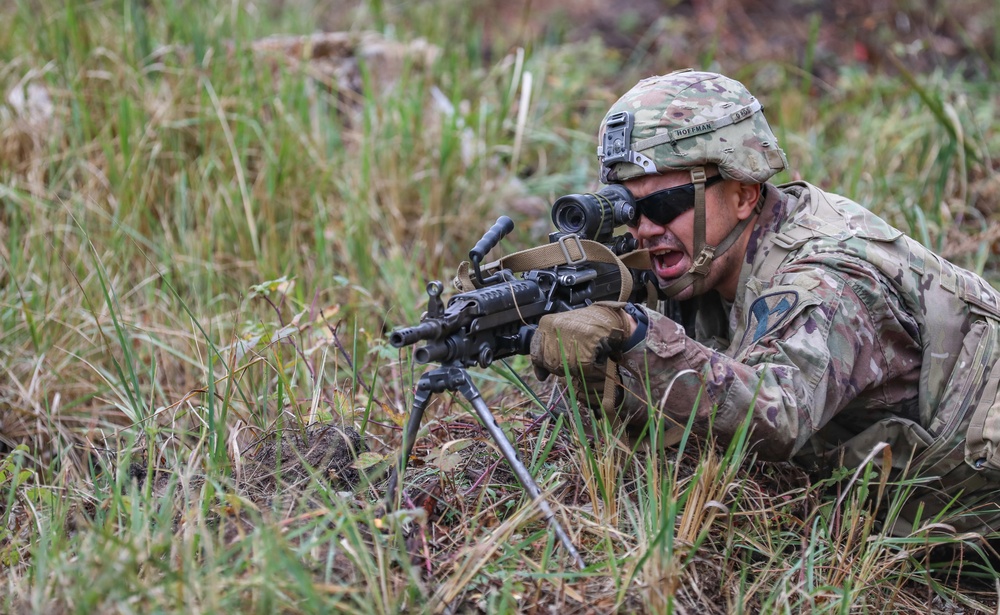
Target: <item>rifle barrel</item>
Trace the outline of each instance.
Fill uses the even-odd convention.
[[[435,319],[424,322],[418,325],[393,330],[389,336],[389,342],[393,347],[400,348],[426,340],[436,340],[442,335],[444,327],[440,321]]]

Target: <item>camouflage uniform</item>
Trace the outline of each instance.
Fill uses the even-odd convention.
[[[648,383],[652,404],[680,423],[686,422],[698,396],[694,430],[705,432],[711,419],[712,433],[725,439],[742,425],[747,409],[752,409],[752,438],[762,459],[793,459],[810,467],[860,464],[880,441],[891,444],[894,469],[919,468],[922,476],[942,476],[910,502],[896,532],[909,532],[918,501],[925,501],[924,521],[961,488],[967,505],[975,491],[989,497],[1000,484],[1000,456],[996,452],[998,400],[996,379],[1000,378],[1000,295],[974,274],[949,264],[855,203],[800,182],[779,188],[767,184],[765,203],[748,248],[738,287],[745,290],[727,310],[716,293],[702,298],[694,339],[686,335],[682,326],[653,311],[645,343],[627,352],[620,365],[631,399],[632,421],[643,420]],[[947,520],[961,530],[990,529],[988,515]],[[1000,508],[990,502],[991,512],[1000,516]]]
[[[993,502],[1000,487],[1000,360],[1000,295],[978,276],[948,263],[859,205],[802,182],[776,187],[764,182],[786,164],[755,99],[738,83],[716,74],[688,72],[642,81],[613,107],[602,125],[600,155],[604,181],[621,181],[665,169],[686,169],[714,163],[725,178],[763,185],[764,196],[746,252],[734,302],[727,306],[715,291],[700,295],[696,322],[691,329],[650,310],[646,341],[626,352],[619,366],[627,394],[621,412],[629,422],[645,422],[648,408],[657,409],[684,425],[694,408],[696,433],[732,437],[752,410],[752,436],[758,456],[771,460],[793,459],[810,467],[860,465],[881,441],[890,444],[893,471],[933,478],[910,498],[892,532],[907,533],[926,522],[960,492],[963,506],[982,505],[977,514],[937,519],[961,530],[1000,531],[1000,505]],[[621,138],[612,132],[610,118],[624,110],[634,115],[635,130]]]

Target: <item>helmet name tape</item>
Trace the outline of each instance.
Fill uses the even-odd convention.
[[[640,141],[635,144],[635,151],[643,151],[667,142],[672,143],[695,136],[708,133],[744,120],[750,117],[755,113],[761,111],[762,107],[759,101],[754,99],[752,103],[716,120],[692,126],[675,129]],[[609,164],[605,159],[604,164]]]

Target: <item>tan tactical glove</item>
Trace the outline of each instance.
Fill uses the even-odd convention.
[[[619,379],[615,361],[619,360],[633,324],[632,318],[624,311],[622,302],[598,302],[585,308],[542,317],[531,341],[531,356],[536,376],[543,381],[551,374],[564,377],[567,366],[579,402],[595,409],[602,406],[607,410],[614,410]]]

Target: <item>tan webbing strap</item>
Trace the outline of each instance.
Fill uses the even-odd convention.
[[[646,290],[647,294],[646,303],[647,307],[652,310],[656,311],[660,300],[658,286],[651,280],[646,280]]]
[[[632,292],[633,282],[628,265],[605,245],[591,240],[583,240],[574,235],[564,237],[558,241],[517,252],[490,263],[480,269],[486,276],[502,269],[508,269],[515,273],[561,265],[581,264],[587,262],[598,262],[617,265],[621,276],[621,286],[618,301],[627,301]],[[459,267],[455,280],[457,289],[465,291],[477,288],[470,274],[470,264],[464,260]],[[626,257],[630,264],[650,266],[648,253],[643,250],[631,253]]]
[[[583,240],[574,235],[563,237],[559,241],[517,252],[482,266],[481,271],[485,277],[503,269],[508,269],[515,273],[563,265],[598,262],[618,265],[621,283],[618,301],[627,301],[632,292],[633,280],[629,269],[651,269],[651,261],[648,251],[644,249],[632,251],[620,258],[604,244],[590,240]],[[620,384],[616,363],[609,360],[606,367],[606,376],[602,407],[614,416],[615,391]],[[471,262],[463,261],[459,266],[453,283],[459,291],[469,291],[478,288],[470,274]],[[647,285],[648,299],[655,308],[656,288],[650,281]]]
[[[700,294],[704,291],[703,284],[704,279],[711,267],[715,252],[715,247],[707,246],[706,233],[707,228],[706,217],[706,204],[705,187],[706,175],[703,167],[694,167],[690,172],[695,191],[694,200],[694,261],[688,273],[694,274],[695,293]]]
[[[650,270],[652,267],[651,258],[647,249],[640,249],[628,253],[622,256],[621,259],[629,269],[640,270]],[[659,299],[658,287],[652,279],[648,279],[645,284],[646,292],[646,305],[652,310],[657,310]]]
[[[453,285],[459,292],[465,292],[473,290],[477,287],[471,277],[470,273],[471,263],[468,261],[462,261],[457,270],[455,278],[453,280]]]
[[[617,418],[615,403],[616,391],[619,385],[619,377],[616,363],[608,359],[606,366],[605,383],[603,397],[601,401],[601,405],[605,412]]]
[[[621,276],[621,286],[618,301],[626,301],[632,292],[632,276],[625,264],[606,245],[590,240],[581,240],[574,236],[560,238],[560,241],[521,251],[500,259],[501,268],[517,272],[550,267],[563,264],[581,264],[585,262],[599,262],[617,265]]]
[[[647,249],[638,249],[620,256],[620,260],[630,269],[647,270],[652,269],[651,259]]]
[[[706,224],[705,189],[706,175],[703,167],[697,167],[690,170],[691,179],[695,189],[695,197],[694,210],[695,214],[694,225],[694,254],[696,258],[700,255],[706,243]]]
[[[755,221],[763,206],[764,201],[763,194],[755,206],[754,214],[740,221],[723,240],[717,247],[703,246],[701,250],[697,249],[698,244],[697,229],[695,239],[696,245],[695,254],[701,255],[704,251],[708,256],[706,263],[701,263],[697,255],[694,262],[687,272],[662,291],[668,297],[672,297],[692,284],[704,279],[709,267],[714,259],[727,251],[739,238],[748,224]],[[698,269],[701,264],[706,266],[704,273],[699,273]],[[697,228],[697,215],[695,222]]]

